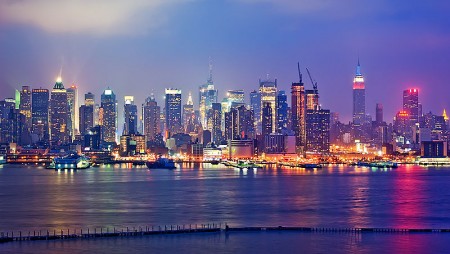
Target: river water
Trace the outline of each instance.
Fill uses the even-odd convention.
[[[183,164],[179,170],[149,170],[143,167],[128,167],[124,164],[76,171],[56,171],[34,166],[0,165],[0,232],[69,229],[116,228],[215,223],[226,223],[232,227],[249,226],[290,226],[347,228],[352,227],[437,228],[450,228],[450,168],[439,168],[412,166],[402,166],[396,169],[371,169],[360,167],[334,166],[316,170],[294,169],[274,169],[240,170],[205,164]],[[275,232],[233,232],[169,236],[150,236],[134,238],[127,238],[11,243],[0,245],[0,250],[13,253],[22,252],[38,253],[83,252],[112,252],[117,253],[157,251],[201,253],[222,252],[228,253],[256,251],[269,253],[278,252],[343,252],[360,251],[373,253],[390,249],[405,252],[438,252],[450,250],[450,233],[433,234],[329,233]]]

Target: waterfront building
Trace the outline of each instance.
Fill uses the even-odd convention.
[[[102,135],[101,126],[97,125],[97,126],[91,128],[86,131],[83,137],[83,145],[85,149],[90,150],[99,150],[101,147],[102,140],[101,133]]]
[[[68,131],[70,136],[72,140],[73,140],[78,131],[79,130],[75,129],[79,127],[78,102],[78,90],[76,85],[72,84],[68,89],[67,87],[67,96],[69,112],[68,123],[67,121]]]
[[[199,87],[199,104],[200,122],[203,127],[203,129],[206,129],[207,123],[207,114],[208,110],[212,108],[212,103],[217,103],[218,94],[218,90],[217,89],[216,90],[213,82],[212,69],[212,64],[210,61],[209,68],[209,77],[207,80],[207,82]]]
[[[376,119],[375,121],[377,126],[379,126],[384,122],[383,117],[383,105],[381,103],[377,103],[376,106]]]
[[[26,120],[25,115],[21,114],[19,109],[16,109],[16,100],[11,98],[7,98],[0,102],[0,143],[17,143],[18,145],[22,145],[22,137],[25,132]]]
[[[356,74],[353,80],[353,125],[357,128],[361,126],[365,123],[366,116],[365,105],[365,84],[363,75],[361,73],[361,69],[359,59],[358,60],[358,64],[356,70]]]
[[[270,134],[271,133],[273,133],[273,123],[272,119],[273,119],[272,107],[271,103],[267,102],[265,102],[263,103],[262,114],[262,133],[263,137]]]
[[[32,108],[31,106],[32,113],[32,123],[31,130],[32,128],[32,133],[35,137],[33,141],[48,142],[50,136],[49,135],[49,90],[40,88],[38,89],[32,89]]]
[[[400,110],[396,115],[393,122],[393,128],[396,135],[401,138],[399,143],[405,144],[409,144],[412,142],[413,136],[413,132],[411,126],[412,126],[410,122],[411,120],[409,116],[409,113],[403,110]]]
[[[129,135],[124,135],[120,136],[119,151],[119,155],[122,156],[133,156],[146,153],[146,146],[145,137],[144,135],[136,134],[133,134]]]
[[[188,97],[187,103],[183,105],[183,118],[182,116],[183,122],[183,127],[184,133],[189,133],[194,132],[196,123],[194,107],[191,92],[189,92]]]
[[[59,77],[56,82],[51,92],[50,105],[50,140],[51,144],[55,146],[69,143],[72,141],[71,138],[70,128],[71,120],[70,121],[71,114],[69,106],[68,94],[64,86],[60,77]]]
[[[222,112],[221,103],[213,103],[211,108],[208,112],[208,124],[212,127],[207,129],[209,130],[210,128],[212,136],[212,140],[215,144],[219,144],[222,140],[222,133],[221,129],[222,123],[221,124],[222,118]]]
[[[125,96],[124,99],[124,126],[123,135],[131,135],[136,134],[138,133],[137,128],[138,130],[137,122],[138,124],[138,118],[137,111],[138,113],[137,107],[138,106],[134,104],[134,96]]]
[[[92,93],[89,93],[85,94],[85,100],[84,105],[80,106],[79,111],[79,130],[80,134],[82,137],[86,135],[89,130],[94,127],[94,96]]]
[[[321,153],[328,153],[330,150],[330,110],[318,109],[320,110],[307,110],[306,115],[306,149],[308,152]]]
[[[20,92],[20,106],[19,104],[20,113],[24,115],[26,120],[26,125],[27,129],[31,128],[32,124],[32,109],[31,111],[32,103],[32,97],[31,91],[29,86],[22,86],[22,90]]]
[[[267,78],[264,80],[259,79],[259,92],[261,96],[261,104],[264,108],[265,103],[270,103],[272,113],[271,117],[272,125],[270,126],[274,127],[277,126],[277,119],[276,117],[277,113],[276,109],[277,87],[277,79],[270,79],[268,75],[267,74]],[[272,128],[272,132],[275,132],[275,128]],[[263,116],[261,114],[261,122]],[[264,128],[263,125],[262,128]]]
[[[408,113],[411,125],[414,125],[419,122],[419,90],[417,89],[408,89],[403,91],[403,110]]]
[[[276,104],[276,115],[277,113],[276,120],[277,118],[276,132],[281,133],[287,130],[288,130],[288,109],[287,96],[285,91],[279,91],[277,95]]]
[[[300,73],[300,81],[297,83],[292,83],[291,89],[292,117],[292,129],[295,133],[296,139],[296,148],[298,154],[302,154],[305,152],[306,140],[306,101],[305,90],[304,85],[302,81],[302,76]]]
[[[157,103],[153,94],[151,96],[147,98],[143,107],[144,132],[144,134],[146,137],[147,141],[151,141],[152,142],[156,141],[157,137],[161,135],[161,129],[160,116],[161,112],[160,108],[157,104]]]
[[[256,131],[256,134],[261,134],[262,130],[261,119],[261,95],[259,91],[258,91],[255,90],[250,93],[250,108],[253,112],[254,118],[255,123],[254,123]]]
[[[166,138],[178,133],[182,133],[183,131],[182,125],[181,98],[181,90],[177,89],[165,89],[165,96],[166,130],[167,133]]]
[[[113,91],[108,87],[101,96],[101,104],[99,118],[103,119],[100,121],[103,141],[107,143],[116,143],[117,123],[117,102],[116,97]]]
[[[228,140],[228,144],[229,154],[228,153],[229,159],[251,159],[255,156],[255,151],[254,140],[246,140],[243,139],[239,140]]]

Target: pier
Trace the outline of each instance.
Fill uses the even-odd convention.
[[[62,230],[52,230],[26,231],[28,232],[18,231],[0,232],[0,243],[20,241],[64,240],[71,239],[103,238],[118,237],[133,237],[155,235],[184,234],[193,233],[218,233],[223,232],[227,233],[240,232],[280,232],[284,231],[289,232],[308,232],[331,233],[351,233],[355,234],[370,233],[398,233],[402,234],[417,233],[450,233],[450,228],[446,229],[416,228],[348,228],[326,227],[285,227],[281,226],[275,227],[230,227],[226,224],[218,223],[220,224],[211,223],[213,224],[166,225],[162,226],[128,227],[124,228],[110,228],[78,229],[72,230],[68,229]]]

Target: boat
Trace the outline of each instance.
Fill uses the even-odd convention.
[[[309,163],[305,163],[307,164],[303,164],[300,166],[306,169],[309,169],[322,168],[322,165],[321,164]]]
[[[211,160],[207,162],[211,164],[213,165],[217,165],[222,161],[218,160]]]
[[[86,169],[90,167],[91,165],[90,161],[87,157],[83,155],[79,155],[75,152],[71,152],[66,155],[61,157],[58,157],[54,158],[48,168],[51,169]]]
[[[154,161],[148,161],[146,162],[146,166],[150,169],[175,169],[176,167],[173,160],[171,159],[165,158],[161,158],[161,157]]]
[[[4,154],[0,154],[0,164],[5,164],[6,162],[6,155]]]
[[[389,161],[379,161],[365,162],[361,161],[356,164],[359,166],[375,168],[397,168],[398,166],[399,165],[395,162]]]

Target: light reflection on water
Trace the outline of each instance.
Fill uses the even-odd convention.
[[[450,219],[448,215],[450,208],[450,168],[423,168],[416,166],[402,166],[397,169],[373,169],[361,167],[330,166],[315,170],[299,169],[232,169],[220,165],[200,164],[184,164],[175,170],[149,170],[144,166],[132,167],[130,163],[76,171],[57,171],[27,166],[14,166],[4,165],[0,172],[0,231],[69,228],[115,227],[180,224],[227,223],[233,226],[279,226],[346,227],[415,227],[450,228]]]

